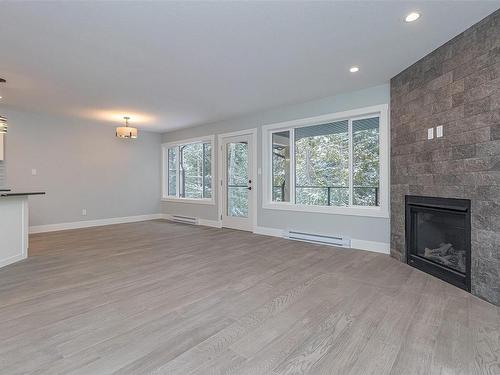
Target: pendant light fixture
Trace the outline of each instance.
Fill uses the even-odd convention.
[[[0,134],[6,134],[8,129],[7,118],[3,116],[0,115]],[[0,79],[0,85],[4,84],[6,81],[5,79],[1,78]],[[0,98],[1,99],[2,99],[1,95]]]
[[[1,116],[0,117],[0,134],[6,134],[7,132],[8,127],[7,120],[5,117]]]
[[[116,137],[133,139],[137,138],[138,133],[136,128],[132,127],[130,127],[128,122],[130,119],[130,117],[124,117],[125,122],[125,126],[116,128]]]

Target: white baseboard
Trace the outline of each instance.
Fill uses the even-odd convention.
[[[222,223],[221,221],[213,220],[199,219],[198,222],[199,226],[200,225],[217,228],[222,228]]]
[[[381,242],[361,240],[357,239],[351,239],[351,248],[364,250],[381,253],[386,254],[390,254],[390,244]]]
[[[351,239],[351,248],[364,250],[386,254],[390,254],[390,244],[381,242],[361,240],[357,239]],[[284,230],[274,228],[266,227],[261,227],[259,226],[255,228],[254,233],[257,234],[278,237],[283,237]]]
[[[171,219],[172,214],[150,214],[146,215],[142,215],[93,220],[73,222],[44,225],[32,226],[28,229],[30,234],[58,231],[116,224],[127,223],[159,219]],[[390,244],[381,242],[361,240],[357,239],[351,239],[351,248],[365,250],[386,254],[390,254]],[[263,235],[278,237],[283,237],[284,230],[268,227],[257,226],[252,233]],[[218,228],[222,228],[222,222],[216,220],[198,219],[198,225]],[[0,267],[24,259],[16,257],[0,260]]]
[[[0,268],[27,258],[27,256],[23,254],[22,255],[18,255],[4,259],[0,260]]]
[[[211,227],[218,228],[222,228],[222,222],[220,221],[197,218],[198,225],[206,226]],[[170,220],[172,220],[172,216],[174,215],[165,213],[163,214],[161,214],[163,219]]]
[[[283,235],[284,231],[280,229],[275,228],[256,226],[253,232],[253,233],[263,235],[278,237],[283,237]]]
[[[127,223],[159,219],[163,218],[163,214],[148,214],[146,215],[141,215],[125,217],[119,217],[113,218],[92,220],[72,222],[53,224],[32,226],[28,229],[30,234],[75,229],[107,225]]]
[[[80,221],[70,223],[66,223],[43,225],[39,225],[30,227],[30,233],[35,233],[52,232],[62,230],[84,228],[115,224],[119,224],[158,219],[162,219],[171,220],[172,214],[152,214],[150,215],[145,215],[118,217],[107,219]],[[378,253],[390,254],[390,247],[389,243],[372,241],[359,240],[353,238],[351,241],[351,248],[356,249],[371,251]],[[279,237],[283,237],[283,230],[275,228],[257,226],[254,230],[254,233],[266,236]],[[216,220],[198,219],[198,225],[201,225],[214,228],[222,228],[222,222]],[[0,267],[18,261],[9,259],[4,261],[0,261]],[[8,260],[10,263],[3,264]]]

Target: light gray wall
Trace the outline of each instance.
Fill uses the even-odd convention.
[[[5,163],[2,161],[0,161],[0,188],[5,186],[6,184],[5,167]]]
[[[74,118],[66,118],[2,109],[2,113],[9,118],[9,132],[6,138],[6,185],[16,190],[39,190],[46,191],[47,195],[30,197],[30,225],[42,225],[158,213],[160,212],[160,166],[161,134],[141,131],[137,140],[116,139],[113,127],[107,124]],[[87,216],[82,216],[82,208],[87,208]],[[33,176],[31,172],[33,168],[37,169],[37,175]]]
[[[389,103],[390,99],[389,85],[386,84],[346,94],[334,96],[286,107],[279,108],[248,116],[189,128],[163,134],[163,142],[169,142],[213,134],[218,134],[252,128],[259,128],[258,137],[258,167],[262,168],[261,131],[261,126],[272,123],[309,117],[375,105]],[[373,241],[389,243],[390,239],[389,219],[353,216],[298,212],[262,209],[261,179],[258,175],[258,225],[264,227],[301,230],[329,234],[349,236],[358,240]],[[172,202],[162,202],[162,212],[169,214],[178,214],[197,217],[209,220],[217,220],[217,205],[212,206]]]
[[[4,152],[4,134],[0,134],[0,188],[4,187],[6,183],[5,168],[5,164],[3,160]]]

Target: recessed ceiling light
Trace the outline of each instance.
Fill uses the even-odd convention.
[[[420,17],[420,13],[416,12],[412,12],[408,14],[405,19],[406,22],[411,22],[415,21]]]
[[[359,67],[355,66],[352,67],[348,70],[352,73],[358,72],[359,71]]]

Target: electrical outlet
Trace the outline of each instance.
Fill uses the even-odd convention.
[[[31,171],[32,176],[36,176],[37,174],[37,169],[33,168]]]
[[[430,140],[434,138],[434,128],[429,128],[428,131],[427,136],[428,140]]]
[[[441,125],[436,127],[436,137],[438,138],[443,137],[443,126]]]
[[[87,209],[83,208],[85,209],[82,209],[82,216],[87,216]]]

